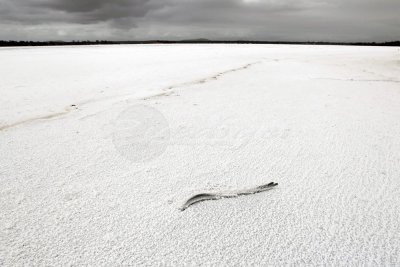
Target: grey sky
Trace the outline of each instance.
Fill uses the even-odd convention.
[[[388,41],[400,39],[400,0],[237,0],[0,0],[0,39],[35,40],[49,40],[98,39],[121,40],[166,39],[177,40],[181,39],[202,38],[231,40],[242,39],[260,40],[329,41]]]

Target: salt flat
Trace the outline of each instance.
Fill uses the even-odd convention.
[[[400,50],[396,48],[368,47],[259,45],[125,45],[119,46],[21,48],[0,48],[0,209],[0,265],[10,266],[31,265],[215,265],[331,265],[338,266],[361,265],[400,265]],[[259,194],[199,203],[182,212],[180,208],[187,199],[198,193],[241,190],[273,182],[280,183],[277,188]]]

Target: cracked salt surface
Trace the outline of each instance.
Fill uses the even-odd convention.
[[[348,80],[390,80],[400,76],[398,48],[321,46],[249,45],[181,45],[177,46],[127,45],[101,47],[0,49],[0,95],[0,121],[2,126],[25,122],[0,131],[0,265],[9,266],[31,265],[245,265],[336,265],[384,265],[395,266],[400,264],[400,165],[399,82],[342,82],[314,79],[320,77]],[[168,125],[169,139],[159,151],[148,138],[152,130],[161,129],[159,120],[145,120],[143,125],[121,134],[118,119],[126,111],[138,106],[147,107],[164,118]],[[279,189],[238,198],[230,198],[193,205],[184,212],[178,211],[184,201],[201,192],[221,193],[256,187],[268,181],[279,181]],[[72,112],[48,119],[42,117],[65,111],[65,107],[73,108]],[[129,138],[136,146],[128,150],[124,144]],[[149,161],[137,161],[147,157],[146,151],[153,151]],[[154,97],[167,89],[172,87],[173,91]]]

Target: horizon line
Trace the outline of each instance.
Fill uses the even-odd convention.
[[[46,46],[69,45],[94,45],[131,44],[271,44],[316,45],[328,45],[371,46],[400,46],[400,40],[377,42],[376,41],[364,42],[360,41],[354,42],[326,41],[271,41],[249,40],[213,40],[202,38],[196,39],[170,40],[162,40],[154,39],[134,41],[132,40],[120,40],[116,41],[108,40],[74,40],[70,41],[60,40],[33,41],[19,40],[0,40],[0,47],[15,46]]]

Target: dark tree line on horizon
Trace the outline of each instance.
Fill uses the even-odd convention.
[[[4,40],[0,40],[0,47],[9,47],[32,46],[55,46],[78,45],[107,45],[130,44],[282,44],[305,45],[340,45],[363,46],[400,46],[400,41],[382,42],[311,42],[307,42],[273,41],[252,41],[248,40],[226,41],[216,41],[204,39],[195,39],[193,40],[185,40],[177,41],[159,40],[137,41],[114,41],[100,40],[92,41],[88,40],[84,41],[26,41]]]

